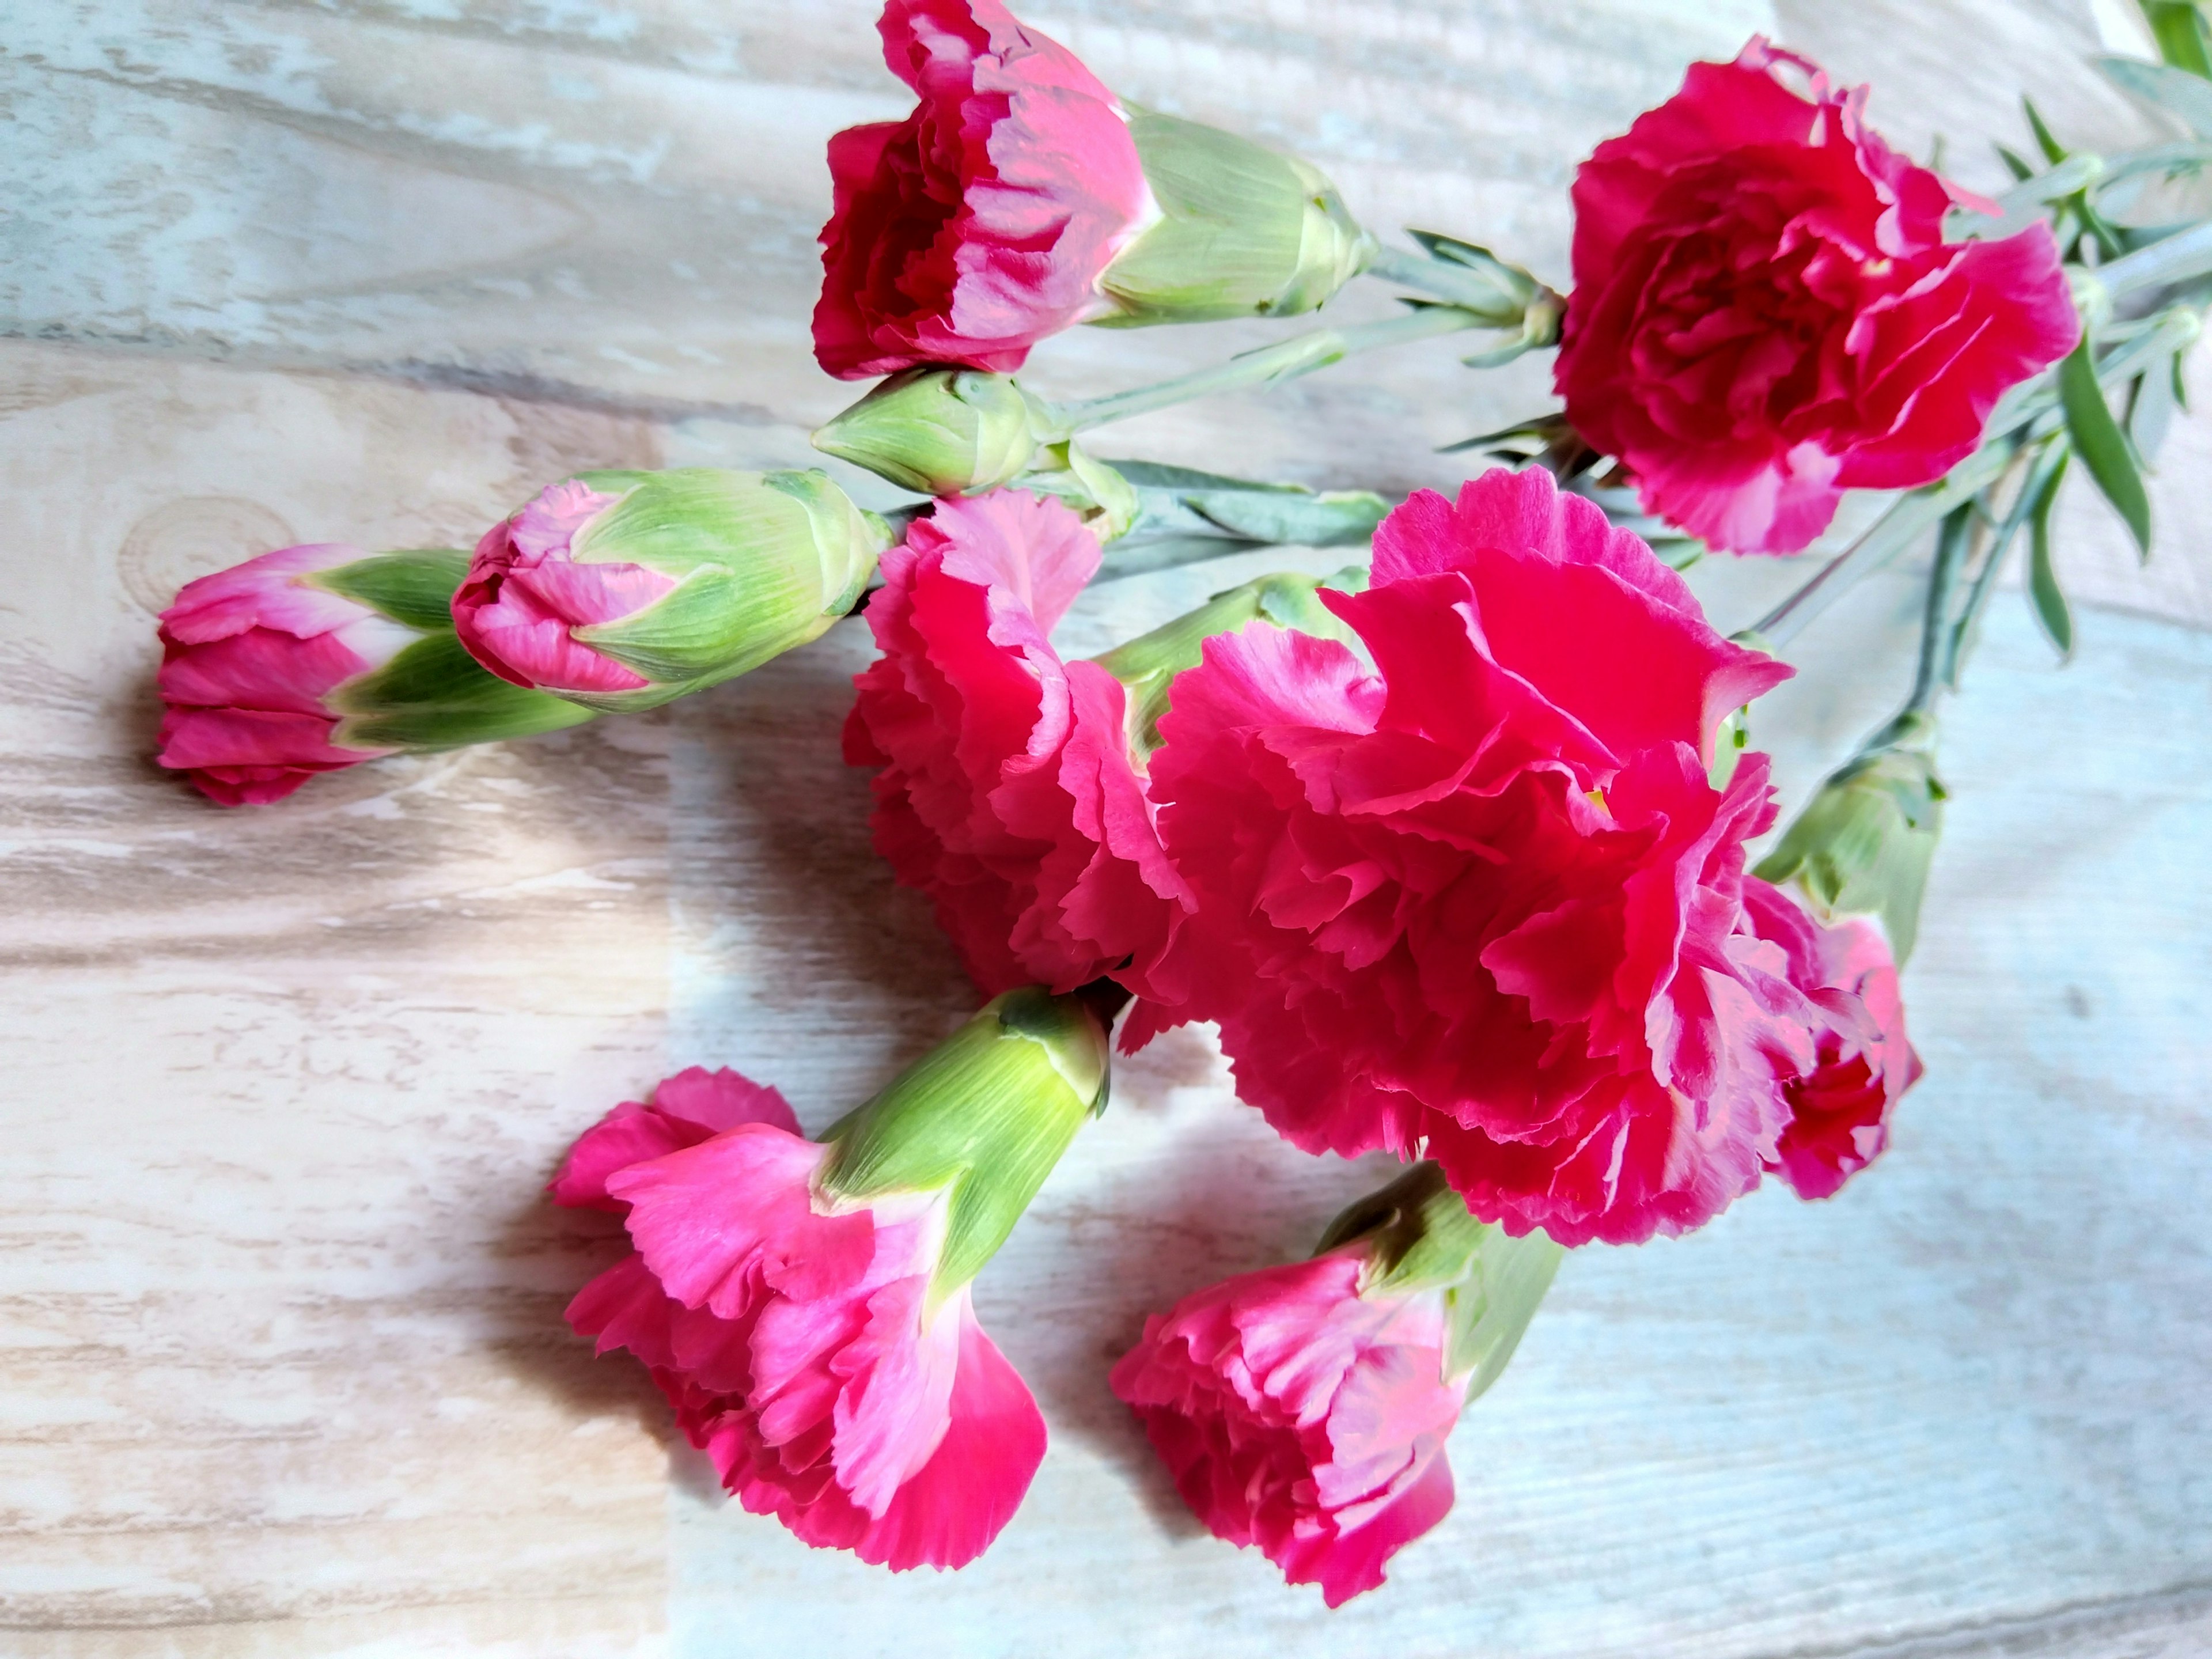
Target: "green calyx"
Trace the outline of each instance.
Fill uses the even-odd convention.
[[[1099,282],[1116,311],[1095,320],[1106,326],[1298,314],[1321,307],[1370,261],[1376,245],[1351,216],[1328,179],[1310,165],[1212,127],[1131,106],[1128,125],[1161,216],[1117,255]]]
[[[750,472],[700,468],[648,473],[579,474],[588,485],[623,495],[576,532],[569,551],[577,562],[639,564],[674,579],[677,586],[652,604],[615,622],[575,628],[574,639],[653,683],[643,690],[609,694],[567,694],[586,707],[610,712],[648,708],[748,672],[784,652],[817,638],[857,603],[889,538],[882,520],[862,511],[818,470]]]
[[[330,738],[335,745],[353,749],[431,750],[533,735],[587,722],[594,713],[551,695],[510,684],[483,668],[463,648],[451,625],[451,599],[469,568],[469,556],[457,550],[431,549],[387,552],[303,577],[304,582],[352,599],[422,635],[380,667],[334,687],[325,703],[341,717]]]
[[[1108,1084],[1109,1051],[1103,1026],[1079,999],[1027,987],[996,997],[958,1030],[823,1135],[836,1148],[821,1176],[822,1190],[833,1200],[868,1200],[888,1194],[946,1191],[946,1239],[930,1289],[933,1305],[971,1280],[1003,1243],[1085,1119],[1103,1108]]]
[[[1051,411],[1007,376],[959,368],[920,368],[893,374],[811,435],[814,447],[874,472],[900,487],[936,497],[982,494],[1008,483],[1030,466],[1041,444],[1052,435]]]
[[[1279,628],[1338,640],[1357,647],[1356,636],[1318,599],[1322,587],[1358,592],[1367,585],[1365,568],[1353,565],[1325,578],[1285,573],[1266,575],[1212,596],[1205,605],[1092,659],[1127,688],[1127,730],[1132,754],[1142,761],[1160,746],[1159,721],[1170,709],[1174,678],[1200,661],[1206,639],[1240,630],[1255,621],[1265,621]]]
[[[1517,1238],[1475,1218],[1435,1164],[1423,1161],[1389,1186],[1348,1207],[1329,1225],[1315,1253],[1318,1255],[1357,1242],[1366,1249],[1362,1294],[1407,1295],[1441,1290],[1446,1304],[1445,1376],[1468,1378],[1468,1399],[1480,1395],[1501,1375],[1555,1276],[1564,1249],[1540,1230]]]
[[[1923,713],[1904,714],[1849,763],[1830,777],[1753,872],[1775,884],[1794,880],[1824,922],[1844,915],[1872,915],[1880,918],[1900,966],[1913,950],[1923,897],[1942,826],[1942,805],[1948,793],[1935,772],[1933,720]]]
[[[1061,440],[1036,448],[1031,466],[1012,481],[1014,487],[1055,497],[1078,514],[1103,543],[1109,543],[1129,532],[1142,507],[1138,492],[1117,469],[1091,456],[1073,440]]]

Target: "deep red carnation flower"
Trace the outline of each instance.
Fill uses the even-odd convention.
[[[1784,554],[1802,549],[1828,524],[1844,489],[1909,488],[1933,481],[1971,453],[1999,395],[2072,349],[2080,328],[2052,236],[2040,223],[2001,241],[1945,242],[1942,222],[1954,202],[1987,207],[1891,149],[1864,125],[1865,88],[1836,94],[1814,64],[1755,39],[1733,64],[1692,64],[1681,92],[1598,148],[1576,176],[1573,276],[1555,383],[1579,432],[1635,473],[1645,507],[1721,550]]]
[[[875,768],[874,843],[903,884],[927,894],[970,975],[987,994],[1034,982],[1068,991],[1134,957],[1149,964],[1178,925],[1186,890],[1161,849],[1144,789],[1128,756],[1124,688],[1094,662],[1062,662],[1047,636],[1101,560],[1099,544],[1072,510],[1053,499],[1005,489],[978,499],[940,501],[881,562],[885,582],[866,611],[882,656],[856,679],[859,696],[844,734],[848,762]]]
[[[830,141],[834,211],[822,234],[825,283],[812,321],[817,360],[828,373],[848,379],[886,374],[927,362],[1000,372],[1018,370],[1036,341],[1081,320],[1102,304],[1097,279],[1154,210],[1136,147],[1114,96],[1063,46],[1017,21],[997,0],[889,0],[878,25],[889,67],[918,94],[920,104],[907,120],[850,128]]]
[[[1679,577],[1587,501],[1559,495],[1546,473],[1499,471],[1466,485],[1455,504],[1421,491],[1383,522],[1368,592],[1321,596],[1371,653],[1372,670],[1343,644],[1261,626],[1207,641],[1203,665],[1178,678],[1151,776],[1162,837],[1195,903],[1158,967],[1131,975],[1145,996],[1125,1042],[1182,1019],[1217,1020],[1242,1094],[1298,1146],[1351,1155],[1378,1149],[1437,1159],[1477,1215],[1519,1233],[1540,1225],[1561,1243],[1628,1242],[1702,1225],[1780,1161],[1800,1103],[1863,1127],[1869,1097],[1849,1097],[1856,1059],[1870,1059],[1882,1111],[1909,1079],[1901,1029],[1864,1009],[1871,970],[1783,926],[1773,889],[1746,915],[1743,842],[1772,822],[1765,756],[1747,755],[1724,787],[1707,779],[1721,716],[1788,677],[1787,667],[1719,638]],[[1817,1163],[1826,1135],[1808,1121],[1792,1145]],[[1853,1137],[1836,1181],[1874,1149]]]

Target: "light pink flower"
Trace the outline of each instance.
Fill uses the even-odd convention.
[[[1573,277],[1555,377],[1570,418],[1585,438],[1635,473],[1645,507],[1721,550],[1787,554],[1802,548],[1828,524],[1844,489],[1909,488],[1934,481],[1973,450],[1999,394],[2070,351],[2080,328],[2051,234],[2040,223],[2001,241],[1945,242],[1942,220],[1955,202],[1986,207],[1891,149],[1864,125],[1865,88],[1837,93],[1811,63],[1755,39],[1733,64],[1692,64],[1681,92],[1598,148],[1576,176]]]
[[[882,374],[929,362],[1012,373],[1037,340],[1083,319],[1100,301],[1097,278],[1146,216],[1152,200],[1134,143],[1114,98],[1066,49],[1018,21],[996,0],[889,0],[878,25],[889,66],[921,100],[907,120],[851,128],[833,137],[828,151],[835,191],[832,216],[823,231],[824,285],[812,321],[817,360],[827,372],[847,379]]]
[[[647,678],[573,637],[573,629],[620,620],[647,607],[677,586],[672,577],[641,565],[614,561],[580,562],[569,556],[572,538],[591,520],[621,499],[573,479],[550,487],[509,518],[496,523],[477,544],[466,580],[454,596],[452,617],[462,643],[483,667],[514,684],[554,692],[615,693],[643,690],[651,684]]]
[[[1044,1450],[1044,1425],[1024,1384],[976,1322],[965,1285],[932,1304],[931,1281],[945,1238],[946,1193],[917,1194],[860,1204],[825,1197],[818,1182],[832,1148],[800,1139],[779,1095],[727,1072],[714,1077],[694,1071],[660,1086],[652,1108],[619,1108],[580,1141],[556,1182],[562,1201],[623,1209],[635,1253],[586,1285],[568,1307],[568,1322],[605,1352],[624,1347],[648,1366],[690,1441],[707,1452],[728,1488],[750,1512],[773,1516],[808,1544],[846,1549],[891,1569],[958,1567],[985,1549],[1018,1507]],[[644,1160],[611,1168],[625,1147]]]
[[[267,803],[289,795],[312,776],[392,752],[335,744],[330,740],[340,717],[328,702],[336,690],[383,666],[422,635],[353,599],[300,582],[301,576],[356,562],[368,556],[354,546],[325,544],[282,549],[187,584],[160,619],[164,659],[156,683],[166,707],[160,735],[160,764],[185,772],[198,789],[223,805]]]
[[[1151,774],[1163,841],[1195,902],[1162,960],[1130,977],[1146,998],[1123,1033],[1130,1047],[1178,1019],[1217,1020],[1243,1097],[1301,1148],[1352,1155],[1377,1149],[1436,1159],[1477,1217],[1518,1235],[1540,1226],[1561,1243],[1626,1243],[1702,1225],[1771,1166],[1832,1038],[1838,1055],[1873,1052],[1850,1002],[1881,984],[1857,969],[1814,968],[1761,936],[1745,911],[1744,842],[1772,821],[1765,756],[1746,756],[1724,788],[1707,781],[1717,721],[1790,672],[1715,635],[1685,585],[1637,539],[1534,471],[1490,472],[1448,501],[1419,492],[1380,527],[1370,591],[1320,595],[1372,653],[1373,670],[1342,644],[1260,627],[1207,641],[1202,665],[1178,678]],[[1882,1049],[1884,1086],[1901,1078],[1901,1049]]]
[[[925,892],[975,982],[988,994],[1032,981],[1067,991],[1132,959],[1152,962],[1177,926],[1186,890],[1162,852],[1143,787],[1128,757],[1124,688],[1096,663],[1062,661],[1047,636],[1100,562],[1099,544],[1071,510],[1052,499],[1005,489],[978,499],[940,501],[881,562],[885,580],[866,612],[882,655],[855,680],[859,696],[844,737],[848,763],[876,767],[874,842],[903,884]]]
[[[1166,1315],[1148,1317],[1142,1340],[1114,1366],[1109,1385],[1137,1413],[1188,1506],[1218,1536],[1239,1546],[1257,1546],[1293,1583],[1318,1583],[1330,1607],[1382,1583],[1388,1559],[1444,1517],[1455,1495],[1444,1445],[1464,1404],[1468,1378],[1444,1376],[1445,1309],[1442,1290],[1361,1295],[1364,1248],[1355,1244],[1305,1261],[1238,1276],[1188,1296]]]

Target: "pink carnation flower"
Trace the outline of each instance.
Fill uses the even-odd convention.
[[[262,804],[284,798],[317,774],[353,765],[392,751],[337,745],[330,740],[341,717],[329,700],[339,688],[380,668],[422,635],[353,599],[301,582],[301,577],[363,560],[362,550],[342,544],[308,544],[276,550],[187,584],[160,619],[164,659],[156,683],[166,708],[161,728],[159,762],[183,772],[204,793],[222,805]]]
[[[858,1205],[825,1198],[817,1182],[832,1148],[802,1139],[781,1095],[732,1073],[693,1070],[659,1085],[649,1107],[626,1103],[580,1139],[554,1184],[560,1202],[623,1210],[635,1253],[586,1285],[568,1309],[568,1322],[605,1352],[624,1347],[643,1362],[675,1409],[678,1424],[749,1511],[774,1516],[809,1545],[844,1549],[893,1569],[961,1566],[988,1547],[1019,1504],[1043,1453],[1045,1428],[1026,1386],[977,1324],[965,1285],[933,1304],[929,1287],[945,1237],[946,1193],[917,1194]]]
[[[2052,234],[2040,223],[2001,241],[1945,242],[1942,220],[1955,203],[1987,207],[1890,149],[1864,123],[1865,88],[1836,94],[1810,62],[1754,39],[1733,64],[1692,64],[1681,92],[1598,148],[1576,176],[1573,276],[1555,380],[1576,428],[1636,474],[1645,507],[1718,548],[1741,552],[1793,553],[1827,526],[1844,489],[1909,488],[1934,481],[1972,451],[1999,395],[2072,349],[2080,328]]]
[[[615,693],[647,689],[648,679],[574,638],[573,629],[620,620],[647,607],[677,586],[672,577],[640,565],[616,561],[580,562],[570,556],[572,538],[591,520],[621,499],[573,479],[547,488],[536,499],[488,531],[476,548],[468,574],[452,602],[454,627],[466,649],[488,670],[514,684],[553,692]]]
[[[1855,917],[1832,927],[1820,925],[1781,889],[1748,876],[1743,888],[1749,930],[1782,951],[1781,973],[1813,1006],[1806,1017],[1814,1033],[1814,1058],[1785,1083],[1791,1115],[1767,1164],[1802,1198],[1826,1198],[1887,1146],[1888,1113],[1924,1069],[1907,1036],[1897,970],[1889,946],[1876,926]]]
[[[822,234],[825,283],[812,321],[817,360],[827,372],[847,379],[877,375],[931,362],[1012,373],[1037,340],[1081,320],[1101,304],[1098,277],[1153,210],[1136,147],[1113,95],[1065,48],[1018,21],[996,0],[889,0],[879,23],[888,66],[920,96],[908,119],[850,129],[833,137],[828,151],[835,191],[832,216]]]
[[[885,581],[866,612],[882,656],[856,679],[859,696],[845,732],[846,759],[876,768],[874,842],[903,884],[926,893],[975,983],[988,994],[1033,981],[1067,991],[1129,961],[1152,962],[1178,925],[1186,890],[1161,848],[1143,787],[1127,754],[1124,688],[1096,663],[1061,661],[1047,635],[1100,562],[1099,544],[1073,512],[1055,500],[1004,490],[978,499],[940,501],[881,562]]]
[[[1724,788],[1707,781],[1713,734],[1721,715],[1788,677],[1788,668],[1715,635],[1681,580],[1587,501],[1559,495],[1547,473],[1497,471],[1466,485],[1455,504],[1421,491],[1383,522],[1367,593],[1321,595],[1372,653],[1373,669],[1337,642],[1260,627],[1207,641],[1202,665],[1180,677],[1151,772],[1163,839],[1195,903],[1161,962],[1133,978],[1146,998],[1123,1035],[1131,1047],[1175,1020],[1217,1020],[1243,1096],[1305,1150],[1434,1158],[1477,1216],[1517,1234],[1540,1226],[1560,1243],[1628,1242],[1698,1227],[1759,1180],[1827,1053],[1875,1054],[1854,1004],[1881,997],[1878,976],[1821,967],[1763,939],[1746,915],[1743,842],[1772,822],[1765,757],[1746,756]],[[1879,1052],[1885,1103],[1909,1080],[1900,1033]]]
[[[1187,1297],[1166,1315],[1148,1317],[1142,1340],[1114,1366],[1109,1385],[1137,1413],[1188,1506],[1217,1535],[1240,1547],[1257,1546],[1292,1583],[1319,1583],[1330,1607],[1382,1583],[1388,1559],[1445,1516],[1455,1492],[1443,1445],[1464,1405],[1468,1378],[1444,1376],[1445,1310],[1443,1290],[1361,1295],[1365,1247],[1355,1244],[1305,1261],[1239,1276]]]

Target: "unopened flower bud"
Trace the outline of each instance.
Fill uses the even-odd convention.
[[[451,627],[449,603],[469,564],[466,554],[446,549],[370,555],[348,544],[325,544],[283,549],[188,584],[160,619],[165,658],[156,682],[165,705],[159,760],[222,805],[262,804],[284,798],[315,775],[400,751],[450,748],[549,732],[590,720],[590,711],[492,677],[462,648]]]
[[[1218,129],[1133,107],[1127,119],[1160,217],[1121,248],[1098,282],[1115,309],[1092,321],[1122,325],[1298,314],[1323,305],[1372,258],[1375,245],[1348,213],[1329,179],[1311,166]]]
[[[981,494],[1005,484],[1030,466],[1050,427],[1048,411],[1007,376],[951,368],[921,368],[893,374],[811,435],[814,447],[871,471],[902,487],[936,497]]]
[[[841,1202],[868,1202],[895,1193],[950,1192],[945,1237],[932,1282],[932,1295],[942,1297],[968,1283],[999,1249],[1086,1117],[1103,1108],[1109,1055],[1103,1025],[1082,999],[1030,986],[994,997],[962,1028],[822,1137],[836,1148],[819,1181],[823,1194]]]
[[[1318,599],[1320,588],[1358,592],[1366,586],[1365,568],[1353,565],[1324,578],[1284,572],[1267,575],[1215,594],[1204,605],[1092,659],[1126,687],[1127,730],[1132,754],[1141,760],[1162,744],[1159,722],[1170,707],[1171,685],[1177,675],[1200,664],[1206,639],[1239,631],[1253,622],[1263,621],[1282,629],[1356,643],[1355,637]]]
[[[750,472],[699,468],[654,472],[589,472],[550,488],[482,538],[452,609],[454,625],[467,650],[500,678],[604,711],[645,709],[738,675],[818,636],[857,602],[889,538],[882,520],[860,509],[819,471]]]
[[[1917,713],[1902,717],[1851,762],[1828,778],[1754,874],[1774,884],[1795,880],[1814,913],[1826,922],[1846,914],[1879,916],[1897,963],[1902,965],[1914,946],[1921,904],[1941,828],[1945,790],[1935,771],[1933,720]]]

